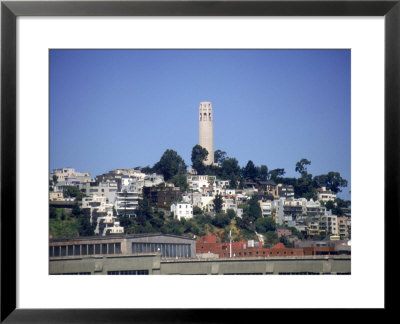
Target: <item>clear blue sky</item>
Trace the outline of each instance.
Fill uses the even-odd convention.
[[[114,169],[154,165],[166,149],[174,149],[190,167],[191,150],[198,142],[198,106],[201,101],[212,101],[214,116],[214,149],[222,149],[230,157],[235,157],[243,168],[250,159],[257,165],[266,164],[269,169],[284,168],[287,176],[299,176],[295,172],[295,163],[304,157],[311,161],[308,171],[314,175],[324,174],[330,171],[336,171],[349,181],[349,185],[340,196],[349,200],[351,149],[350,130],[351,56],[350,50],[50,50],[50,168],[73,167],[80,172],[89,171],[94,176]]]

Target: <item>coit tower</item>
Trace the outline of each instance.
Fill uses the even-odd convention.
[[[199,145],[206,149],[208,153],[207,159],[203,163],[207,165],[212,165],[214,162],[214,155],[213,132],[213,115],[212,106],[211,102],[201,102],[199,108]]]

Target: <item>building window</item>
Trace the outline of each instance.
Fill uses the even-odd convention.
[[[67,255],[69,256],[73,256],[73,245],[68,245],[67,248]]]
[[[115,253],[117,254],[121,254],[121,243],[116,243],[115,246]]]
[[[82,246],[82,255],[87,255],[87,245],[85,244],[83,245]]]
[[[80,249],[80,245],[74,245],[74,255],[80,255],[81,254]]]

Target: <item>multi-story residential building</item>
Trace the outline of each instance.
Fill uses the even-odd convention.
[[[215,197],[211,195],[206,195],[199,192],[190,192],[188,193],[182,197],[182,201],[193,205],[193,207],[197,207],[206,212],[213,212],[214,210],[214,205],[213,201]]]
[[[164,185],[166,184],[162,184],[157,186],[151,187],[143,187],[143,195],[149,199],[152,204],[157,206],[162,207],[170,206],[173,202],[178,201],[182,199],[182,193],[179,187],[170,186]]]
[[[306,201],[306,209],[305,211],[308,218],[318,219],[323,216],[326,215],[327,211],[326,212],[326,207],[323,207],[319,201],[318,201],[308,200],[310,201]]]
[[[275,190],[274,196],[278,198],[294,199],[294,188],[292,185],[278,184],[277,183]]]
[[[302,219],[306,214],[306,204],[307,200],[304,198],[298,198],[300,199],[286,200],[284,201],[283,205],[283,209],[285,221],[293,221]]]
[[[320,228],[320,230],[326,233],[326,235],[338,235],[339,231],[338,224],[337,216],[335,215],[327,215],[321,217]]]
[[[320,222],[318,221],[312,221],[307,223],[307,236],[313,237],[311,236],[317,236],[321,234],[320,226]]]
[[[106,197],[108,203],[112,203],[113,204],[115,202],[116,196],[118,190],[118,186],[116,182],[111,180],[108,180],[104,182],[88,182],[80,184],[79,185],[79,189],[88,197],[97,196]]]
[[[215,182],[214,182],[217,188],[218,187],[224,189],[228,189],[230,186],[230,180],[215,180]]]
[[[187,177],[188,188],[191,190],[199,190],[199,192],[201,188],[210,188],[212,191],[213,186],[216,181],[216,176],[208,175],[198,175],[188,174]]]
[[[277,186],[275,182],[271,180],[267,180],[265,181],[258,181],[258,183],[262,190],[265,194],[273,196],[275,198],[279,198],[276,194],[276,186]]]
[[[131,188],[127,187],[128,188],[123,188],[122,191],[116,193],[115,208],[118,215],[135,216],[135,211],[138,207],[139,203],[140,198],[141,200],[141,195],[138,191],[133,191]]]
[[[103,236],[117,234],[122,234],[124,233],[124,229],[121,225],[120,227],[120,223],[117,219],[117,217],[110,214],[103,216],[97,218],[97,221],[96,228],[94,231],[95,234]]]
[[[236,214],[237,212],[237,204],[236,204],[234,199],[223,197],[222,211],[226,213],[228,209],[231,209],[235,211]]]
[[[56,178],[57,176],[57,182],[65,181],[69,179],[73,179],[78,182],[81,183],[90,181],[90,172],[86,172],[80,173],[82,172],[78,172],[73,168],[62,168],[58,169],[53,169],[53,173],[49,175],[51,180],[55,174]]]
[[[321,187],[323,188],[318,188],[317,191],[318,196],[318,200],[325,202],[330,201],[334,201],[336,198],[336,194],[332,191],[328,189],[325,188],[327,187]]]
[[[90,221],[91,223],[96,222],[99,217],[102,217],[113,214],[113,209],[114,205],[112,203],[108,203],[106,198],[107,197],[94,195],[95,196],[86,197],[82,198],[82,209],[88,209],[90,214]]]
[[[344,239],[348,239],[350,236],[350,218],[346,217],[342,216],[344,217],[337,217],[338,225],[338,234],[342,240]]]
[[[272,216],[272,201],[259,201],[259,202],[263,217],[268,217]]]
[[[249,180],[247,180],[243,182],[244,187],[242,191],[245,194],[251,196],[258,193],[259,192],[257,187],[257,183],[253,181]]]
[[[272,203],[271,204],[272,210],[274,210],[274,213],[272,213],[272,216],[274,220],[277,225],[283,225],[285,221],[284,218],[284,210],[283,206],[286,199],[285,198],[281,198],[270,202]]]
[[[190,203],[182,202],[173,203],[170,208],[171,213],[173,213],[174,217],[175,218],[179,220],[182,218],[187,218],[185,219],[192,218],[193,216],[193,207]]]
[[[60,201],[64,200],[63,193],[62,191],[50,191],[49,194],[49,200],[52,201]]]

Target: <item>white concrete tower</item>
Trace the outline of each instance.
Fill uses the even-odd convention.
[[[204,163],[207,165],[212,165],[214,162],[214,155],[213,132],[213,114],[211,102],[201,102],[199,108],[199,145],[206,149],[208,152],[207,158]]]

